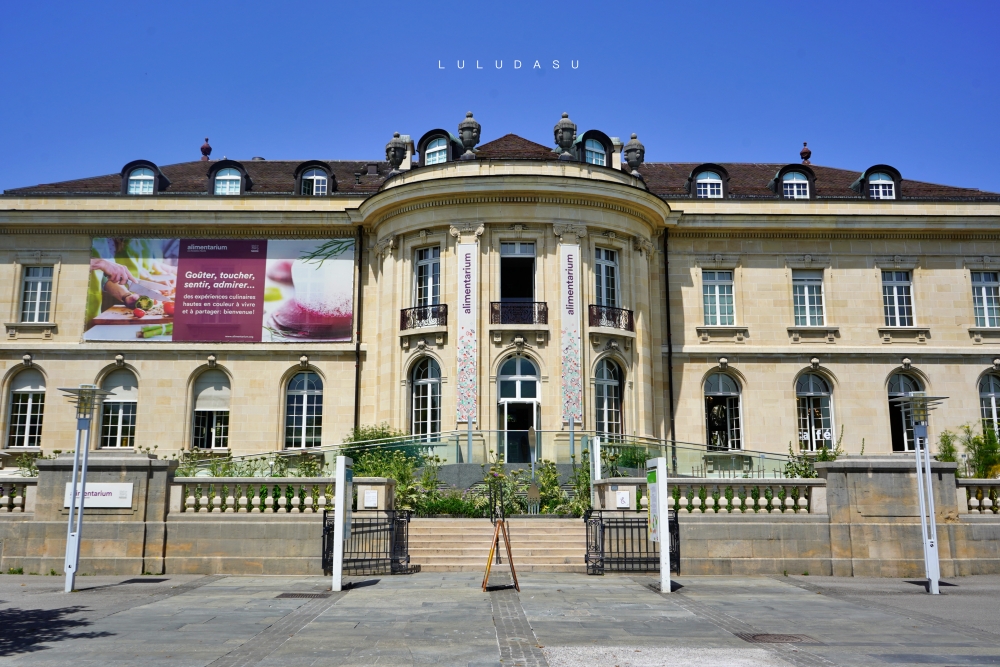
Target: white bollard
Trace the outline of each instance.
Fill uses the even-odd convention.
[[[335,509],[334,536],[334,550],[333,557],[331,591],[343,591],[343,572],[344,544],[350,536],[351,508],[353,501],[353,462],[351,458],[344,456],[338,456],[336,460],[334,511]]]
[[[667,464],[665,456],[647,460],[647,488],[649,496],[649,507],[648,534],[650,541],[660,543],[660,587],[662,593],[671,593],[669,515],[667,473]]]

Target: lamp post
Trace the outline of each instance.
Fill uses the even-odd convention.
[[[939,594],[940,571],[936,527],[936,519],[927,428],[929,412],[943,402],[948,397],[937,397],[929,396],[924,392],[910,392],[905,395],[891,400],[891,402],[899,403],[904,413],[904,430],[905,428],[905,416],[909,415],[913,427],[917,485],[925,565],[925,573],[928,580],[928,592],[935,595]]]
[[[79,551],[86,485],[89,433],[94,410],[98,402],[111,393],[91,384],[83,384],[76,388],[59,388],[76,407],[77,428],[72,479],[69,496],[70,502],[64,570],[66,574],[65,592],[69,593],[73,591],[79,563]],[[80,464],[81,445],[83,453],[82,468]],[[79,493],[77,491],[77,483],[79,477],[80,481]],[[74,513],[77,521],[74,531]]]

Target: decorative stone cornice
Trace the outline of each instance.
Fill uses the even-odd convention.
[[[587,228],[585,225],[568,223],[555,223],[552,227],[554,234],[560,238],[560,242],[567,243],[578,243],[580,239],[587,236]]]
[[[973,269],[994,270],[1000,270],[1000,256],[994,256],[982,255],[984,256],[964,257],[964,263],[967,268]]]
[[[731,255],[715,254],[713,255],[698,255],[695,259],[696,265],[703,268],[720,269],[734,269],[739,265],[740,255]]]
[[[478,243],[479,239],[485,231],[485,226],[482,224],[475,226],[470,221],[460,226],[450,226],[449,231],[450,235],[456,238],[461,243]]]
[[[875,264],[880,268],[904,269],[909,270],[915,269],[918,263],[918,257],[914,256],[909,256],[896,255],[892,256],[884,256],[876,257]]]
[[[961,229],[947,232],[903,232],[849,232],[832,230],[828,231],[743,231],[732,229],[721,230],[715,229],[702,231],[690,229],[680,230],[672,229],[669,236],[673,239],[683,238],[698,239],[779,239],[828,240],[832,239],[843,240],[954,240],[958,239],[972,241],[1000,241],[1000,233],[986,233],[979,231],[966,232]]]
[[[197,239],[264,238],[273,239],[338,238],[354,236],[356,232],[356,227],[333,228],[329,226],[317,227],[296,228],[290,225],[281,227],[255,227],[243,226],[237,227],[217,226],[207,223],[200,226],[176,225],[160,225],[141,227],[110,224],[100,227],[81,227],[65,225],[51,226],[0,226],[0,235],[43,235],[47,236],[72,234],[99,238],[110,237],[145,238],[188,238]]]
[[[815,255],[811,254],[787,256],[785,258],[786,266],[790,268],[809,269],[822,269],[830,266],[830,260],[828,256]]]

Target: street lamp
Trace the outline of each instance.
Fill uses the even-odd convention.
[[[926,576],[928,580],[928,593],[938,595],[940,572],[936,528],[936,520],[927,429],[929,412],[949,397],[937,397],[929,396],[924,392],[909,392],[903,396],[889,400],[900,405],[904,414],[904,431],[905,429],[905,417],[908,413],[913,427],[917,482]]]
[[[73,592],[79,562],[79,550],[86,486],[86,473],[89,448],[87,435],[90,431],[92,418],[96,404],[112,393],[101,389],[97,385],[82,384],[77,388],[59,388],[76,408],[77,427],[71,490],[64,572],[66,573],[65,592]],[[82,470],[80,464],[81,442],[83,453]],[[79,491],[77,493],[77,478],[81,479]],[[74,514],[76,514],[76,525],[74,530]]]

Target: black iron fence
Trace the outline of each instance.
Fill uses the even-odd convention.
[[[589,305],[589,325],[592,327],[606,327],[619,329],[634,332],[634,316],[633,311],[615,307],[596,305]]]
[[[657,572],[660,568],[659,543],[650,541],[648,534],[648,514],[629,511],[591,510],[585,513],[587,550],[586,557],[587,572],[591,575],[603,575],[606,571],[619,572]],[[679,526],[676,511],[670,510],[668,516],[668,527],[670,546],[670,572],[680,574],[680,551]]]
[[[447,304],[439,304],[434,305],[402,309],[400,313],[400,330],[404,330],[423,327],[438,326],[447,326]]]
[[[413,513],[409,510],[365,510],[352,512],[350,534],[344,549],[343,573],[357,575],[382,574],[405,574],[415,571],[410,565],[408,549],[408,525]],[[323,520],[322,561],[324,572],[328,573],[332,570],[334,542],[334,510],[325,510]]]
[[[491,302],[490,319],[490,324],[548,324],[548,316],[547,303],[543,302]]]

